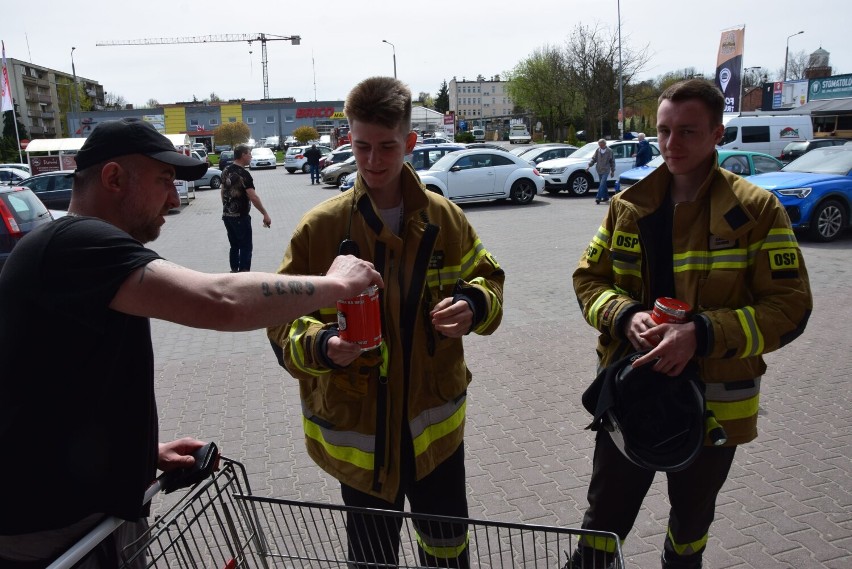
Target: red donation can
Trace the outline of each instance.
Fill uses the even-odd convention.
[[[381,344],[382,338],[379,296],[379,288],[374,284],[361,294],[353,298],[337,301],[337,313],[340,338],[348,342],[359,344],[364,352],[377,347]]]
[[[689,304],[674,298],[668,297],[660,297],[655,302],[654,307],[651,313],[651,317],[656,324],[670,323],[675,324],[682,324],[688,322],[690,313],[692,308]]]

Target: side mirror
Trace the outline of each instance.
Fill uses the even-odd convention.
[[[457,172],[461,170],[461,168],[457,165],[455,165],[451,167],[449,171],[452,172]]]

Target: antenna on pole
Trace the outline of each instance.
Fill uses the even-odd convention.
[[[317,101],[316,86],[316,79],[315,66],[314,53],[312,48],[312,60],[313,76],[314,96],[314,100]]]

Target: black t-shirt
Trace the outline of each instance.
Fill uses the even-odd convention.
[[[155,475],[158,443],[156,403],[154,393],[154,362],[149,319],[112,311],[108,306],[129,273],[161,257],[112,225],[96,218],[66,217],[40,227],[19,241],[0,274],[0,446],[5,460],[0,472],[0,534],[11,535],[61,527],[92,513],[105,512],[130,520],[144,514],[142,503],[144,491]]]
[[[223,217],[236,217],[248,215],[251,205],[245,190],[255,187],[251,174],[244,168],[236,164],[229,164],[223,172],[223,188],[222,192],[223,208]]]

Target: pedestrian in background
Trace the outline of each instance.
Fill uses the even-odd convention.
[[[638,144],[635,159],[634,167],[638,167],[643,166],[649,162],[652,158],[652,152],[650,144],[646,139],[645,133],[638,133]]]
[[[411,126],[411,90],[395,78],[373,77],[360,82],[348,95],[344,110],[350,126],[350,138],[360,171],[354,188],[311,209],[295,230],[279,273],[323,274],[340,250],[357,250],[383,273],[386,288],[380,298],[383,343],[363,353],[360,345],[340,339],[337,314],[332,305],[267,331],[281,364],[299,381],[307,451],[317,465],[339,480],[345,505],[403,511],[407,498],[413,512],[468,518],[463,439],[470,372],[465,364],[463,338],[470,333],[485,335],[495,332],[502,318],[504,272],[477,236],[461,209],[444,197],[426,190],[405,158],[417,141]],[[346,526],[351,567],[395,567],[400,538],[359,515],[349,514]],[[468,536],[465,524],[437,524],[420,525],[417,540],[422,566],[468,568]]]
[[[256,192],[252,176],[246,168],[251,160],[251,148],[245,144],[239,144],[234,151],[234,161],[225,168],[222,175],[223,182],[220,192],[223,208],[222,218],[225,225],[230,246],[229,253],[230,269],[232,273],[250,271],[253,251],[253,240],[250,211],[252,203],[263,216],[263,226],[268,229],[271,225],[271,219]]]
[[[305,151],[304,155],[310,168],[311,184],[320,183],[319,164],[322,155],[321,151],[317,148],[316,144],[312,144],[310,148]]]
[[[696,460],[683,470],[667,473],[668,496],[671,506],[662,557],[662,569],[700,569],[714,515],[717,496],[727,478],[737,446],[756,439],[761,379],[767,368],[763,355],[785,346],[803,333],[812,309],[812,296],[805,264],[786,211],[774,195],[719,167],[716,146],[723,133],[724,96],[710,81],[695,79],[674,84],[660,96],[657,118],[659,147],[666,162],[615,199],[573,275],[574,289],[587,322],[600,331],[597,347],[599,371],[636,351],[651,350],[634,362],[634,368],[649,364],[658,372],[677,377],[694,360],[705,388],[706,405],[727,432],[727,443],[716,447],[708,435]],[[656,473],[632,463],[618,449],[604,428],[597,431],[584,529],[613,531],[626,540]],[[656,298],[673,297],[695,308],[689,323],[656,325],[650,314]],[[612,551],[603,548],[605,540],[581,540],[570,568],[608,567]]]
[[[614,176],[615,172],[615,162],[613,153],[608,147],[605,139],[599,139],[598,144],[599,148],[595,152],[586,169],[588,172],[594,165],[599,176],[600,180],[598,191],[596,195],[596,204],[608,202],[608,189],[607,182],[609,176]]]
[[[208,165],[177,152],[171,142],[147,122],[137,119],[100,122],[78,152],[68,215],[36,229],[22,239],[9,256],[0,276],[0,445],[14,459],[0,468],[0,488],[6,489],[0,505],[0,567],[43,568],[109,515],[129,520],[123,535],[130,539],[144,530],[147,509],[142,500],[158,469],[165,471],[192,466],[192,452],[204,445],[191,437],[159,444],[154,377],[155,367],[150,318],[156,318],[191,327],[227,331],[253,330],[286,321],[382,282],[372,265],[351,256],[339,256],[323,277],[284,276],[266,273],[204,274],[167,261],[143,244],[157,239],[169,210],[181,205],[173,180],[198,180]],[[119,538],[106,540],[76,568],[115,569],[124,543]],[[45,358],[22,357],[44,343],[46,331],[51,335]]]

